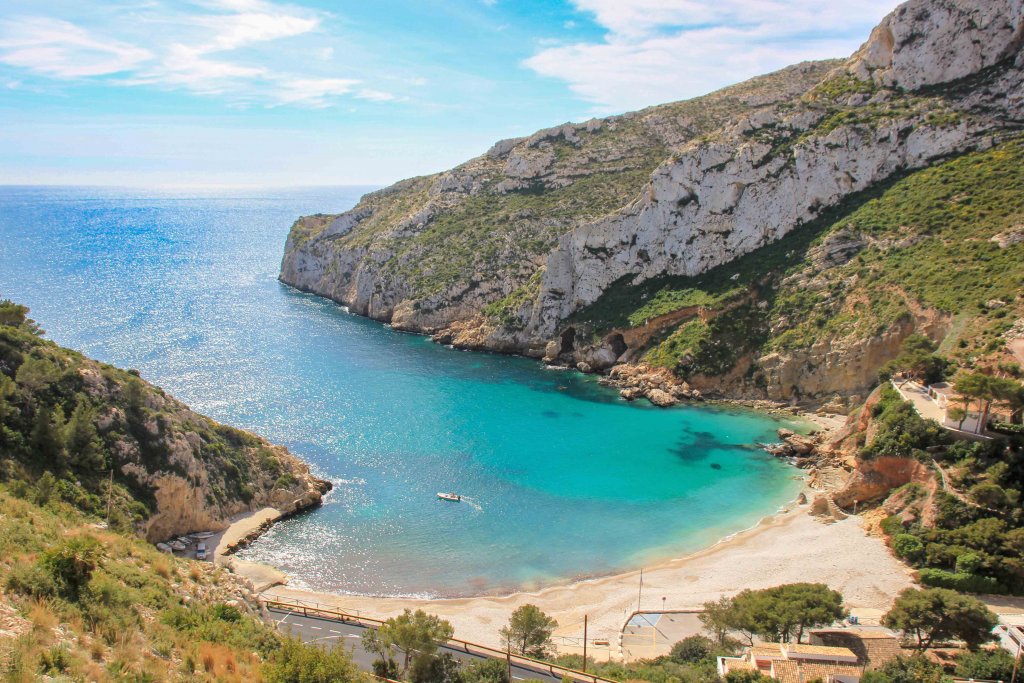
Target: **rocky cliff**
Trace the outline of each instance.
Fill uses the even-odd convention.
[[[224,529],[234,514],[271,506],[287,514],[319,504],[330,484],[313,476],[306,465],[286,450],[250,433],[223,425],[201,415],[138,376],[92,360],[42,339],[23,306],[0,300],[0,479],[20,488],[30,481],[38,492],[29,496],[57,497],[90,514],[109,520],[113,526],[136,532],[152,541],[196,531]]]
[[[500,142],[485,155],[440,175],[409,180],[368,196],[346,215],[302,218],[289,235],[281,272],[283,282],[329,297],[398,328],[433,333],[447,343],[585,363],[594,370],[652,355],[671,337],[678,346],[711,336],[736,350],[698,368],[677,352],[671,368],[699,387],[726,394],[783,399],[864,391],[910,330],[926,328],[938,340],[946,335],[953,312],[924,302],[912,292],[863,291],[860,306],[881,310],[886,296],[901,298],[905,311],[884,328],[810,337],[805,345],[774,345],[793,325],[789,317],[771,307],[778,285],[735,273],[747,287],[743,296],[728,296],[729,315],[710,314],[705,298],[678,294],[747,255],[758,256],[793,233],[815,231],[814,239],[834,232],[836,220],[871,199],[871,192],[915,171],[965,153],[987,150],[1024,124],[1023,1],[910,0],[883,20],[860,50],[843,63],[804,64],[697,99],[613,118],[555,127],[527,138]],[[892,251],[904,245],[873,241],[861,230],[850,234],[830,252],[803,250],[806,282],[821,284],[820,272],[867,248]],[[608,301],[660,292],[642,287],[668,278],[687,279],[670,298],[678,303],[616,321]],[[729,338],[728,333],[743,333],[736,319],[760,317],[768,334]],[[699,316],[677,314],[694,305],[706,312]],[[645,307],[634,297],[634,313]]]

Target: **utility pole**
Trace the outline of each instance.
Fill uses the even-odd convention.
[[[113,467],[110,471],[110,476],[108,486],[108,496],[106,512],[106,521],[108,525],[111,511],[112,501],[113,471],[114,473]]]
[[[643,582],[643,569],[641,566],[640,573],[639,585],[638,596],[638,600],[637,611],[639,612],[641,607],[641,603]]]
[[[586,673],[587,659],[587,647],[588,615],[585,614],[584,621],[583,651],[583,657],[582,672]]]
[[[1010,683],[1016,683],[1017,674],[1021,657],[1022,649],[1024,646],[1024,642],[1018,642],[1018,652],[1016,656],[1014,661],[1014,665],[1013,669]]]
[[[508,683],[512,683],[513,679],[512,677],[511,662],[511,656],[510,649],[511,641],[507,639],[506,646],[507,675]]]

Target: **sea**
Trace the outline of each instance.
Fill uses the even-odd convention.
[[[96,187],[0,186],[0,296],[28,305],[50,339],[108,363],[136,370],[200,412],[284,444],[335,486],[322,507],[281,522],[240,555],[274,565],[291,575],[291,585],[322,591],[376,595],[449,597],[505,593],[634,569],[692,552],[755,523],[795,497],[800,487],[799,471],[763,452],[756,443],[775,440],[775,429],[803,425],[755,411],[695,404],[660,410],[643,401],[627,403],[591,375],[548,367],[534,359],[455,350],[354,315],[330,301],[294,290],[276,280],[289,225],[300,215],[345,211],[369,187],[155,190]],[[445,502],[436,493],[460,493],[463,502]]]

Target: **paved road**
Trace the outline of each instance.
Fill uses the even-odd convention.
[[[306,617],[287,610],[269,609],[280,631],[299,636],[303,641],[320,643],[335,647],[341,646],[349,651],[357,665],[368,671],[372,670],[372,662],[378,656],[363,649],[361,638],[367,627],[354,623],[343,622],[311,616]],[[535,670],[513,662],[512,675],[514,681],[539,680],[545,683],[560,683],[561,677],[544,670]],[[486,659],[484,656],[465,652],[457,648],[444,647],[440,650],[449,652],[460,661],[466,664]]]

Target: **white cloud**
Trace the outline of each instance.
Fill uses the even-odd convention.
[[[394,95],[390,93],[373,89],[363,89],[355,96],[360,99],[378,102],[391,101],[395,99]]]
[[[146,49],[114,40],[96,38],[84,30],[66,21],[44,17],[28,17],[18,20],[5,21],[0,27],[0,62],[55,78],[66,79],[107,75],[127,71],[150,59],[153,55]]]
[[[201,48],[207,51],[219,51],[234,50],[250,44],[301,35],[314,30],[319,24],[319,20],[311,17],[298,16],[278,11],[250,12],[199,18],[196,23],[214,29],[216,33],[211,43]]]
[[[863,0],[858,3],[823,3],[818,0],[572,0],[578,10],[587,14],[608,31],[601,42],[580,42],[543,48],[523,63],[541,75],[564,80],[579,97],[594,104],[597,112],[621,111],[702,94],[723,86],[803,60],[847,56],[866,38],[872,26],[898,4],[898,0]]]
[[[335,48],[311,35],[319,32],[326,14],[266,0],[193,0],[188,6],[161,0],[149,2],[131,11],[107,13],[103,25],[104,35],[94,34],[80,24],[49,17],[20,17],[0,24],[0,63],[53,78],[80,79],[115,76],[110,82],[129,87],[146,86],[226,97],[232,106],[277,105],[330,106],[337,98],[347,96],[377,102],[393,101],[396,97],[380,90],[360,86],[362,81],[332,64]],[[300,37],[306,42],[301,46],[281,42]]]
[[[327,106],[330,97],[345,95],[350,93],[360,81],[351,79],[329,78],[314,79],[310,78],[294,78],[280,80],[273,91],[278,104],[289,104],[300,103],[316,107]]]

